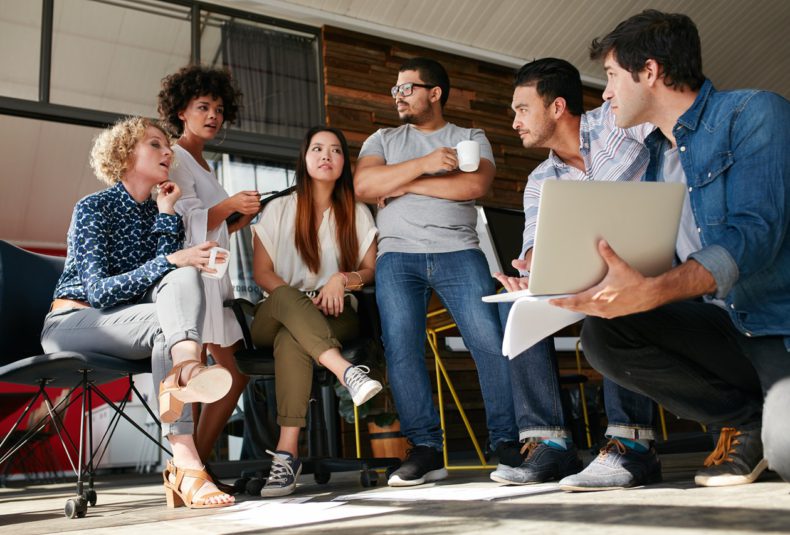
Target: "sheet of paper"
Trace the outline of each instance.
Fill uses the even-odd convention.
[[[470,483],[466,484],[438,485],[423,485],[411,489],[385,488],[359,492],[354,494],[339,496],[334,500],[345,501],[361,500],[384,501],[484,501],[528,495],[555,492],[561,492],[557,483],[549,483],[533,485],[515,486],[498,485],[490,483]]]
[[[218,514],[207,517],[218,521],[248,524],[258,527],[285,527],[326,522],[351,518],[384,514],[399,510],[397,507],[381,506],[368,506],[348,505],[340,501],[304,503],[265,501],[252,501],[233,506],[227,514]]]
[[[534,295],[527,289],[513,292],[502,292],[482,297],[482,301],[489,303],[512,302],[522,298],[527,298],[531,300],[545,301],[549,299],[563,297],[571,295],[571,294],[539,295]]]
[[[528,296],[516,300],[510,310],[504,333],[502,353],[512,359],[541,340],[565,327],[585,318],[583,314],[550,305],[547,300]]]

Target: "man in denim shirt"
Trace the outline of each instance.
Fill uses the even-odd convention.
[[[608,81],[603,97],[610,102],[620,128],[650,121],[659,128],[645,140],[651,156],[645,180],[681,181],[689,186],[676,248],[680,262],[675,268],[656,278],[643,277],[620,259],[603,240],[598,249],[610,269],[601,283],[575,296],[553,300],[553,304],[588,314],[582,335],[587,358],[596,369],[626,388],[648,395],[677,415],[700,422],[720,432],[718,444],[694,479],[698,485],[719,486],[752,483],[766,467],[761,439],[763,396],[780,379],[790,376],[790,179],[790,102],[776,94],[753,90],[718,92],[702,73],[699,37],[695,25],[687,16],[648,10],[619,24],[611,33],[592,42],[591,58],[603,59]],[[559,482],[567,490],[596,490],[618,486],[621,479],[650,470],[656,454],[638,455],[621,443],[612,442],[588,468]],[[786,422],[765,421],[772,427]]]

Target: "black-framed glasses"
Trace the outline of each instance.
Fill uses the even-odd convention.
[[[430,88],[437,87],[434,85],[424,84],[420,83],[409,82],[398,85],[391,87],[391,94],[393,98],[397,97],[398,93],[405,97],[407,97],[413,94],[413,88],[416,87]]]

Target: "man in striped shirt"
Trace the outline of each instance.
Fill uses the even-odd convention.
[[[512,263],[523,277],[508,277],[503,274],[495,274],[509,292],[527,288],[541,186],[547,180],[640,180],[650,159],[642,140],[655,128],[651,125],[642,125],[627,129],[617,128],[609,103],[585,113],[582,108],[583,94],[581,78],[577,69],[565,60],[545,58],[525,64],[516,75],[512,107],[515,113],[513,125],[525,148],[550,148],[549,157],[530,174],[524,192],[525,223],[522,252]],[[526,484],[560,479],[581,470],[582,464],[568,431],[561,403],[553,340],[547,338],[510,361],[511,381],[520,440],[524,442],[525,461],[516,469],[501,463],[490,477],[495,481],[512,484]],[[653,424],[653,403],[648,398],[624,389],[605,378],[603,387],[608,424],[606,435],[615,438],[638,455],[652,456]],[[636,472],[631,477],[611,482],[613,487],[629,487],[645,483],[648,474]],[[501,318],[506,319],[509,305],[502,305]],[[660,474],[660,464],[651,475]]]

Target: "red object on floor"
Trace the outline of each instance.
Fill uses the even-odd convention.
[[[21,414],[29,400],[34,396],[38,389],[31,386],[8,383],[0,383],[0,437],[5,437]],[[61,470],[68,474],[73,474],[72,468],[57,434],[50,435],[47,444],[43,445],[49,453],[48,458],[49,466],[37,466],[27,462],[27,469],[32,472],[43,471],[50,469]],[[75,401],[66,411],[63,417],[64,428],[76,446],[79,442],[80,419],[79,417],[81,405],[79,401]],[[120,402],[128,386],[128,380],[123,378],[98,387],[114,402]],[[44,414],[43,399],[39,399],[20,424],[20,429],[27,429],[28,425],[35,422],[30,420],[31,413]],[[45,388],[47,395],[56,403],[60,396],[65,395],[66,389],[60,388]],[[105,404],[103,400],[97,396],[92,396],[94,410]],[[20,472],[19,467],[14,464],[14,457],[7,462],[11,463],[11,474]],[[25,454],[24,447],[17,455]],[[77,460],[75,456],[72,460],[76,466]],[[79,390],[71,395],[76,396]],[[7,443],[4,448],[12,445]],[[5,471],[5,466],[0,468]]]

